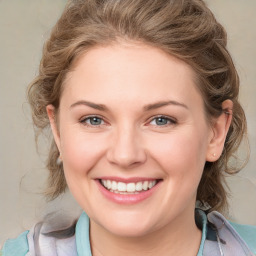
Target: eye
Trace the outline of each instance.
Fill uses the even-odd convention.
[[[86,117],[80,120],[80,123],[84,124],[88,126],[98,126],[103,125],[105,124],[104,120],[100,117],[96,116],[88,116],[90,117]]]
[[[157,117],[156,117],[152,119],[151,119],[150,123],[151,125],[160,126],[165,126],[169,125],[176,124],[176,121],[168,117],[164,116],[159,116]]]

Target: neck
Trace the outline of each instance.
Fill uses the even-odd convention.
[[[157,255],[163,255],[196,256],[199,249],[201,238],[201,232],[195,225],[194,213],[189,215],[192,217],[184,216],[180,216],[167,225],[146,235],[135,237],[121,237],[107,231],[97,224],[91,221],[91,227],[90,231],[92,252],[92,256],[117,256],[121,255],[126,256],[130,255],[139,256],[148,255],[146,256]]]

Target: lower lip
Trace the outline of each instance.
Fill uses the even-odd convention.
[[[135,204],[140,202],[150,197],[158,188],[161,182],[162,181],[158,181],[158,182],[155,186],[148,190],[140,192],[137,194],[120,194],[112,192],[111,192],[104,187],[101,183],[100,180],[96,180],[99,189],[104,196],[108,199],[116,203],[121,204]]]

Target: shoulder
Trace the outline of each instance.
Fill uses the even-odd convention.
[[[2,250],[2,255],[0,251],[0,255],[5,256],[25,256],[27,253],[29,249],[27,237],[28,231],[26,231],[24,232],[16,238],[14,239],[8,239],[5,243]]]
[[[60,214],[51,214],[43,221],[38,223],[32,227],[30,231],[27,231],[18,236],[16,239],[8,239],[5,243],[2,249],[2,255],[0,250],[0,256],[15,256],[35,255],[39,250],[42,255],[48,255],[71,256],[76,256],[76,249],[75,232],[76,220],[72,219],[68,219]]]
[[[241,251],[246,252],[248,253],[245,255],[251,255],[253,252],[253,256],[256,252],[256,226],[243,225],[234,223],[229,221],[221,214],[219,212],[213,211],[207,215],[208,220],[216,227],[219,234],[223,239],[227,239],[232,246],[233,250],[235,249],[239,250],[240,247]]]
[[[255,253],[256,253],[256,226],[244,225],[239,224],[231,222],[230,223],[231,225],[242,238],[246,243],[251,250]]]

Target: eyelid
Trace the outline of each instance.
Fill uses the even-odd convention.
[[[104,117],[98,114],[92,114],[84,116],[79,119],[79,123],[81,123],[83,125],[96,128],[105,125],[109,124],[108,123]],[[163,118],[168,120],[169,122],[168,124],[162,125],[155,125],[153,126],[163,127],[177,124],[177,120],[176,118],[165,115],[163,115],[159,114],[161,115],[156,115],[149,118],[148,117],[148,121],[146,121],[146,125],[150,125],[150,123],[154,120],[158,118]],[[86,120],[94,117],[101,119],[103,122],[103,124],[95,125],[91,125],[86,123]]]
[[[93,114],[89,115],[84,116],[79,119],[79,123],[83,124],[84,125],[92,127],[94,126],[95,128],[100,126],[108,124],[107,123],[107,122],[103,116],[96,114],[93,115]],[[92,118],[95,117],[100,119],[105,123],[98,125],[91,125],[86,123],[86,120],[90,118]]]
[[[169,125],[173,125],[177,124],[177,120],[175,118],[165,115],[158,115],[150,117],[146,123],[148,126],[154,119],[161,118],[159,117],[167,119],[169,122],[170,120],[170,124],[162,125],[162,127]],[[161,127],[160,125],[159,127]]]

